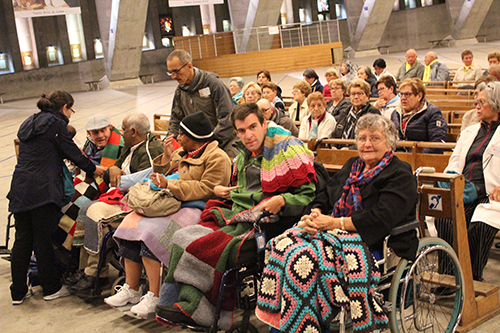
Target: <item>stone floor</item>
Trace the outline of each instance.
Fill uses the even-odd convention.
[[[41,332],[181,332],[179,328],[166,328],[151,320],[147,321],[130,318],[104,304],[102,299],[86,301],[73,296],[49,302],[43,301],[41,291],[37,289],[35,295],[20,306],[12,306],[9,292],[10,278],[10,265],[6,260],[0,260],[0,331],[5,333],[34,331]],[[97,111],[108,114],[114,125],[121,126],[122,119],[130,112],[142,112],[149,116],[151,121],[155,113],[169,114],[176,83],[169,81],[146,85],[113,90],[109,89],[99,91],[74,93],[76,111],[70,122],[78,130],[77,143],[82,144],[85,139],[84,127],[89,116]],[[9,190],[11,178],[16,162],[13,142],[19,126],[28,116],[37,111],[36,106],[37,99],[27,99],[0,104],[0,217],[0,245],[4,245],[8,203],[6,196]],[[302,78],[302,67],[286,73],[272,73],[273,80],[282,87],[284,95],[290,96],[292,87],[297,80]],[[489,262],[485,271],[485,280],[500,286],[500,250],[492,249]],[[500,42],[474,44],[467,47],[474,51],[475,62],[482,67],[487,67],[487,53],[500,49]],[[462,47],[433,49],[439,54],[439,59],[451,68],[457,68],[461,65],[460,54]],[[389,71],[395,74],[404,60],[404,53],[400,52],[380,56],[386,59]],[[493,332],[500,324],[500,316],[496,316],[471,332]],[[371,65],[376,57],[366,57],[351,60],[359,65]],[[328,67],[316,68],[324,84],[324,73]],[[259,331],[267,331],[266,327],[254,318],[253,322],[259,326]],[[421,61],[428,50],[417,50]],[[246,83],[255,77],[244,77]],[[8,247],[12,246],[12,236]],[[61,83],[62,90],[65,83]]]

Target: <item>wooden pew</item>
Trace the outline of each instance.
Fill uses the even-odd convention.
[[[455,147],[456,143],[413,142],[409,141],[398,141],[398,147],[407,148],[411,148],[411,152],[396,152],[395,155],[402,160],[410,164],[413,171],[420,167],[432,167],[437,171],[442,173],[448,164],[451,149]],[[330,173],[334,173],[340,169],[345,164],[349,158],[359,156],[358,150],[342,150],[327,148],[324,147],[329,144],[344,144],[351,145],[355,144],[355,140],[335,139],[323,139],[316,149],[317,140],[309,140],[308,145],[309,149],[315,151],[317,161],[325,165],[325,166]],[[445,154],[431,154],[423,153],[423,148],[439,148],[445,150]]]
[[[464,179],[463,175],[449,174],[428,174],[420,173],[418,177],[418,187],[420,194],[419,217],[421,224],[421,231],[425,231],[425,216],[448,218],[452,219],[453,223],[453,237],[454,249],[458,257],[463,274],[463,291],[464,301],[462,315],[460,323],[457,328],[457,332],[466,332],[486,321],[500,312],[499,293],[498,295],[499,287],[495,285],[476,281],[473,281],[468,237],[465,218],[463,201]],[[442,204],[439,209],[429,204],[429,199],[436,196],[442,199]],[[448,182],[450,185],[450,189],[442,189],[437,186],[437,181]]]

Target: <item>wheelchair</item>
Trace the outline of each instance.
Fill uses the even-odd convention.
[[[113,238],[116,229],[113,229],[109,224],[106,228],[108,229],[103,239],[99,252],[99,259],[97,269],[97,276],[100,276],[103,269],[106,264],[106,259],[110,253],[112,254],[108,264],[115,268],[118,272],[118,276],[115,280],[111,287],[111,292],[113,292],[115,285],[119,284],[117,281],[125,278],[125,270],[120,262],[120,258],[117,252],[118,250],[118,245]],[[93,288],[85,292],[74,293],[79,297],[87,299],[100,297],[105,289],[106,285],[102,285],[98,279],[95,279]],[[73,246],[71,252],[71,258],[72,264],[68,266],[74,266],[73,260],[74,261],[78,262],[79,258],[79,254],[82,248]],[[71,273],[67,270],[66,276]]]
[[[375,293],[375,297],[389,318],[389,326],[392,333],[434,332],[445,333],[454,332],[460,320],[464,301],[463,286],[464,277],[457,257],[452,247],[442,239],[434,237],[427,237],[420,239],[415,261],[411,261],[397,257],[394,251],[386,245],[389,238],[420,227],[420,221],[415,220],[394,228],[384,242],[380,257],[375,259],[381,270],[382,276]],[[183,326],[199,332],[219,332],[218,322],[224,300],[222,295],[229,289],[235,291],[237,308],[242,310],[242,319],[234,322],[228,333],[245,332],[255,333],[259,331],[250,321],[250,317],[256,305],[258,285],[263,268],[264,253],[257,250],[256,240],[251,239],[243,243],[237,265],[233,268],[227,270],[223,275],[212,327],[201,327]],[[331,324],[329,332],[346,332],[349,320],[349,310],[342,307],[337,321]],[[162,318],[157,316],[157,320],[162,322]]]

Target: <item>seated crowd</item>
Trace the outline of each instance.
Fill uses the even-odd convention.
[[[16,222],[16,237],[12,253],[12,304],[18,305],[33,294],[26,277],[33,248],[37,259],[40,284],[46,301],[74,294],[87,297],[97,283],[108,285],[110,256],[100,252],[107,230],[113,229],[127,279],[105,302],[114,308],[132,304],[131,313],[144,319],[152,312],[166,325],[211,326],[223,272],[236,265],[242,243],[263,234],[267,243],[266,263],[258,292],[256,316],[272,328],[285,332],[326,331],[342,305],[364,304],[352,321],[355,332],[360,327],[370,332],[385,327],[389,321],[373,295],[381,274],[373,256],[393,227],[416,218],[417,187],[411,166],[396,156],[397,140],[446,142],[448,124],[439,107],[425,99],[433,82],[450,80],[449,68],[439,62],[435,51],[425,54],[425,66],[417,60],[416,50],[407,50],[406,60],[395,77],[387,71],[384,59],[374,61],[374,70],[344,61],[339,70],[327,69],[325,87],[314,69],[305,69],[302,80],[293,85],[293,103],[287,108],[282,89],[272,81],[269,70],[259,71],[256,82],[245,83],[241,77],[231,77],[227,88],[216,76],[193,66],[191,56],[184,50],[174,50],[167,58],[168,75],[178,81],[167,135],[162,142],[152,134],[147,116],[137,112],[124,117],[120,132],[105,114],[93,114],[86,126],[88,140],[81,151],[72,140],[67,125],[73,112],[73,96],[60,90],[41,98],[37,105],[40,112],[28,118],[19,129],[19,156],[8,197]],[[499,139],[500,83],[473,64],[472,52],[462,51],[463,66],[457,70],[453,80],[467,85],[473,80],[476,109],[469,111],[446,171],[464,174],[471,192],[465,207],[474,280],[482,280],[489,250],[500,227],[498,211],[484,211],[484,204],[500,200],[500,185],[498,149]],[[358,152],[329,180],[323,179],[306,141],[325,138],[355,139],[356,145],[335,145],[332,149],[354,149]],[[179,206],[167,214],[152,215],[129,205],[133,187],[143,184],[148,191],[173,198]],[[54,244],[74,250],[79,258],[79,268],[69,267],[64,275],[55,265]],[[415,258],[418,242],[415,229],[398,236],[404,245],[395,249],[398,256],[411,260]],[[64,158],[74,163],[81,171],[68,181],[76,186],[68,199],[62,191]],[[231,327],[236,301],[230,298],[223,304],[218,327],[226,330]],[[436,220],[438,235],[452,244],[453,238],[451,220]],[[494,51],[487,57],[493,59],[488,74],[495,74],[500,54]],[[143,268],[149,281],[147,291],[140,288]],[[58,244],[45,235],[65,231]],[[425,153],[443,153],[438,147],[424,150]],[[164,281],[160,280],[162,263],[167,271]],[[29,180],[35,177],[42,182],[34,187]],[[355,278],[361,274],[368,278],[361,284]],[[327,271],[329,279],[318,278]]]

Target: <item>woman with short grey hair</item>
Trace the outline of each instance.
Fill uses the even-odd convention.
[[[393,122],[389,119],[383,116],[375,114],[368,114],[359,118],[355,131],[355,139],[358,140],[361,132],[364,130],[368,130],[373,133],[378,130],[384,135],[387,141],[387,145],[391,148],[392,152],[396,150],[398,138],[398,132]]]
[[[467,127],[461,134],[445,172],[463,174],[466,182],[464,194],[464,207],[467,225],[473,278],[479,281],[483,280],[483,271],[488,259],[489,250],[500,227],[500,210],[495,208],[500,200],[500,158],[494,151],[500,146],[500,131],[498,130],[500,105],[500,82],[489,82],[476,98],[476,105],[477,113],[480,123]],[[445,219],[437,219],[436,224],[439,236],[453,245],[453,225],[451,220]]]

